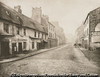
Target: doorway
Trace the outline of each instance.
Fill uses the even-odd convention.
[[[18,52],[22,52],[22,43],[18,43]]]
[[[10,54],[9,51],[9,42],[1,42],[1,54],[2,56],[6,56]]]

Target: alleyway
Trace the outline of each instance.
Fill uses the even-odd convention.
[[[100,72],[100,70],[94,63],[90,62],[78,48],[73,48],[75,47],[70,44],[63,46],[59,48],[55,49],[54,50],[42,53],[28,58],[25,58],[25,59],[14,62],[2,64],[1,63],[0,68],[1,72],[0,70],[1,75],[0,77],[7,77],[6,75],[10,75],[11,74],[13,73],[20,74],[18,73],[22,74],[26,74],[24,73],[31,74],[66,74],[64,73],[68,74],[71,73],[76,74],[80,74],[89,73],[100,74],[99,70]],[[5,75],[3,74],[7,74]]]

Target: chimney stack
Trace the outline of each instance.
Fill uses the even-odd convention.
[[[37,8],[32,8],[32,19],[36,20],[37,22],[41,24],[41,19],[42,13],[41,6],[40,8],[36,7]]]
[[[22,14],[21,6],[19,4],[18,6],[14,6],[14,9],[21,14]]]

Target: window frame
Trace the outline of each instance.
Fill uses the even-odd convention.
[[[36,30],[34,33],[34,37],[36,37]]]
[[[24,34],[26,37],[26,29],[24,27]]]
[[[34,42],[32,42],[32,49],[34,49]]]
[[[38,32],[38,39],[40,36],[40,32]]]
[[[26,42],[23,42],[23,49],[27,48],[26,47]]]
[[[8,33],[9,33],[9,24],[5,23],[4,22],[3,30]]]

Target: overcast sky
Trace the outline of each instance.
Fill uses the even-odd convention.
[[[92,10],[96,8],[100,7],[100,0],[0,0],[1,1],[12,8],[14,8],[14,6],[21,5],[22,13],[29,17],[31,17],[32,13],[32,7],[41,7],[42,9],[42,14],[50,16],[49,17],[50,21],[57,21],[59,22],[59,26],[60,26],[64,29],[64,33],[69,34],[67,33],[71,33],[74,34],[76,29],[78,28],[76,27],[79,27],[85,19],[88,13]]]

